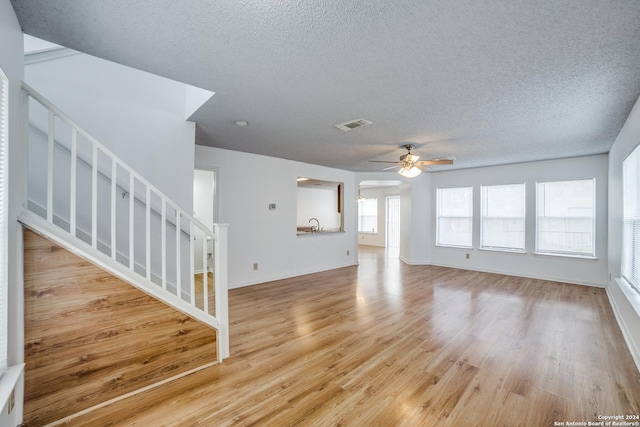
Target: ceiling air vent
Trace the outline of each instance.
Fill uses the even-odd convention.
[[[356,119],[354,119],[346,122],[335,125],[335,127],[346,132],[368,125],[369,125],[373,122],[360,118]]]

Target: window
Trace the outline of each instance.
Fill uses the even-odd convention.
[[[486,186],[481,187],[481,239],[480,248],[485,249],[525,252],[525,183],[521,184]]]
[[[377,216],[378,208],[377,199],[358,199],[358,233],[377,233]]]
[[[586,180],[537,183],[536,201],[537,205],[536,238],[536,253],[591,257],[595,256],[595,179]]]
[[[472,247],[473,196],[473,191],[472,187],[462,187],[458,188],[437,188],[437,222],[436,239],[437,245],[446,246]]]
[[[623,236],[622,259],[622,276],[636,291],[640,292],[640,147],[636,147],[623,163]]]
[[[7,256],[8,248],[7,211],[8,207],[7,196],[7,188],[8,134],[8,80],[0,68],[0,377],[7,367],[7,352],[8,344],[7,340],[8,328],[8,316],[7,312],[8,308],[8,276],[7,272],[8,266],[8,260]]]

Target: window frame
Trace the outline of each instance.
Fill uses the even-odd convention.
[[[480,238],[479,249],[493,251],[515,253],[526,253],[526,231],[527,227],[526,220],[527,213],[526,206],[526,182],[520,183],[505,184],[483,185],[480,186]],[[522,188],[522,228],[522,247],[497,246],[489,245],[484,245],[485,231],[484,226],[486,201],[485,190],[494,187],[513,187],[517,186]]]
[[[7,184],[8,177],[9,113],[9,81],[6,75],[0,67],[0,187],[0,377],[5,373],[8,367],[8,255],[8,192],[9,188]]]
[[[447,247],[469,249],[473,249],[473,234],[474,212],[474,186],[462,186],[460,187],[440,187],[436,189],[436,219],[435,223],[436,227],[436,246],[441,247]],[[468,218],[470,222],[469,231],[469,245],[459,245],[446,242],[445,243],[441,242],[440,223],[441,218]],[[469,189],[470,197],[470,216],[466,217],[454,217],[441,215],[442,209],[442,196],[445,191],[450,190],[459,190],[461,189]]]
[[[627,188],[630,183],[636,187],[629,189],[629,193],[635,189],[634,212],[631,220],[633,223],[640,222],[640,184],[637,183],[640,178],[640,144],[638,144],[622,162],[622,187],[623,209],[622,220],[621,261],[620,270],[622,279],[636,292],[640,295],[640,264],[636,272],[639,277],[635,277],[633,265],[640,262],[637,258],[640,258],[640,242],[633,239],[629,243],[630,233],[625,232],[627,225],[627,215],[628,211],[627,202]],[[635,174],[627,183],[627,165],[633,162],[636,162],[635,169]],[[627,245],[631,246],[631,253],[629,256],[633,259],[630,266],[627,265],[628,260],[626,251]]]
[[[379,207],[378,202],[378,197],[370,198],[362,197],[364,198],[358,199],[358,234],[368,234],[373,235],[378,234],[378,221],[379,217],[378,212]],[[361,229],[362,223],[362,217],[363,219],[362,211],[364,202],[368,202],[369,201],[375,201],[375,229],[370,231],[364,230]],[[370,215],[366,215],[369,217]]]
[[[596,233],[597,227],[597,182],[595,177],[592,178],[550,181],[536,181],[535,206],[535,249],[534,253],[537,255],[574,258],[591,259],[597,259],[596,248],[597,237]],[[592,197],[593,203],[591,221],[592,221],[591,228],[592,244],[591,253],[574,251],[562,251],[540,250],[540,217],[539,213],[540,205],[540,185],[559,183],[580,182],[591,181],[593,186]]]

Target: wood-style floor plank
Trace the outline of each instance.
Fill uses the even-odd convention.
[[[233,425],[290,426],[553,426],[555,421],[597,421],[597,415],[640,414],[640,375],[627,349],[603,289],[431,266],[409,266],[362,247],[360,265],[229,291],[231,355],[225,362],[145,393],[69,421],[70,426],[228,426]]]

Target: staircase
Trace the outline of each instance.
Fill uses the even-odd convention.
[[[25,230],[25,410],[26,420],[38,425],[57,425],[91,409],[164,384],[173,379],[207,368],[229,356],[227,289],[227,224],[202,224],[32,88],[23,84],[28,121],[27,156],[25,175],[24,204],[19,220],[29,230]]]
[[[227,297],[227,226],[223,224],[204,225],[183,209],[32,88],[23,83],[28,111],[28,146],[25,197],[26,202],[19,219],[24,225],[157,299],[217,330],[218,361],[229,356]]]

